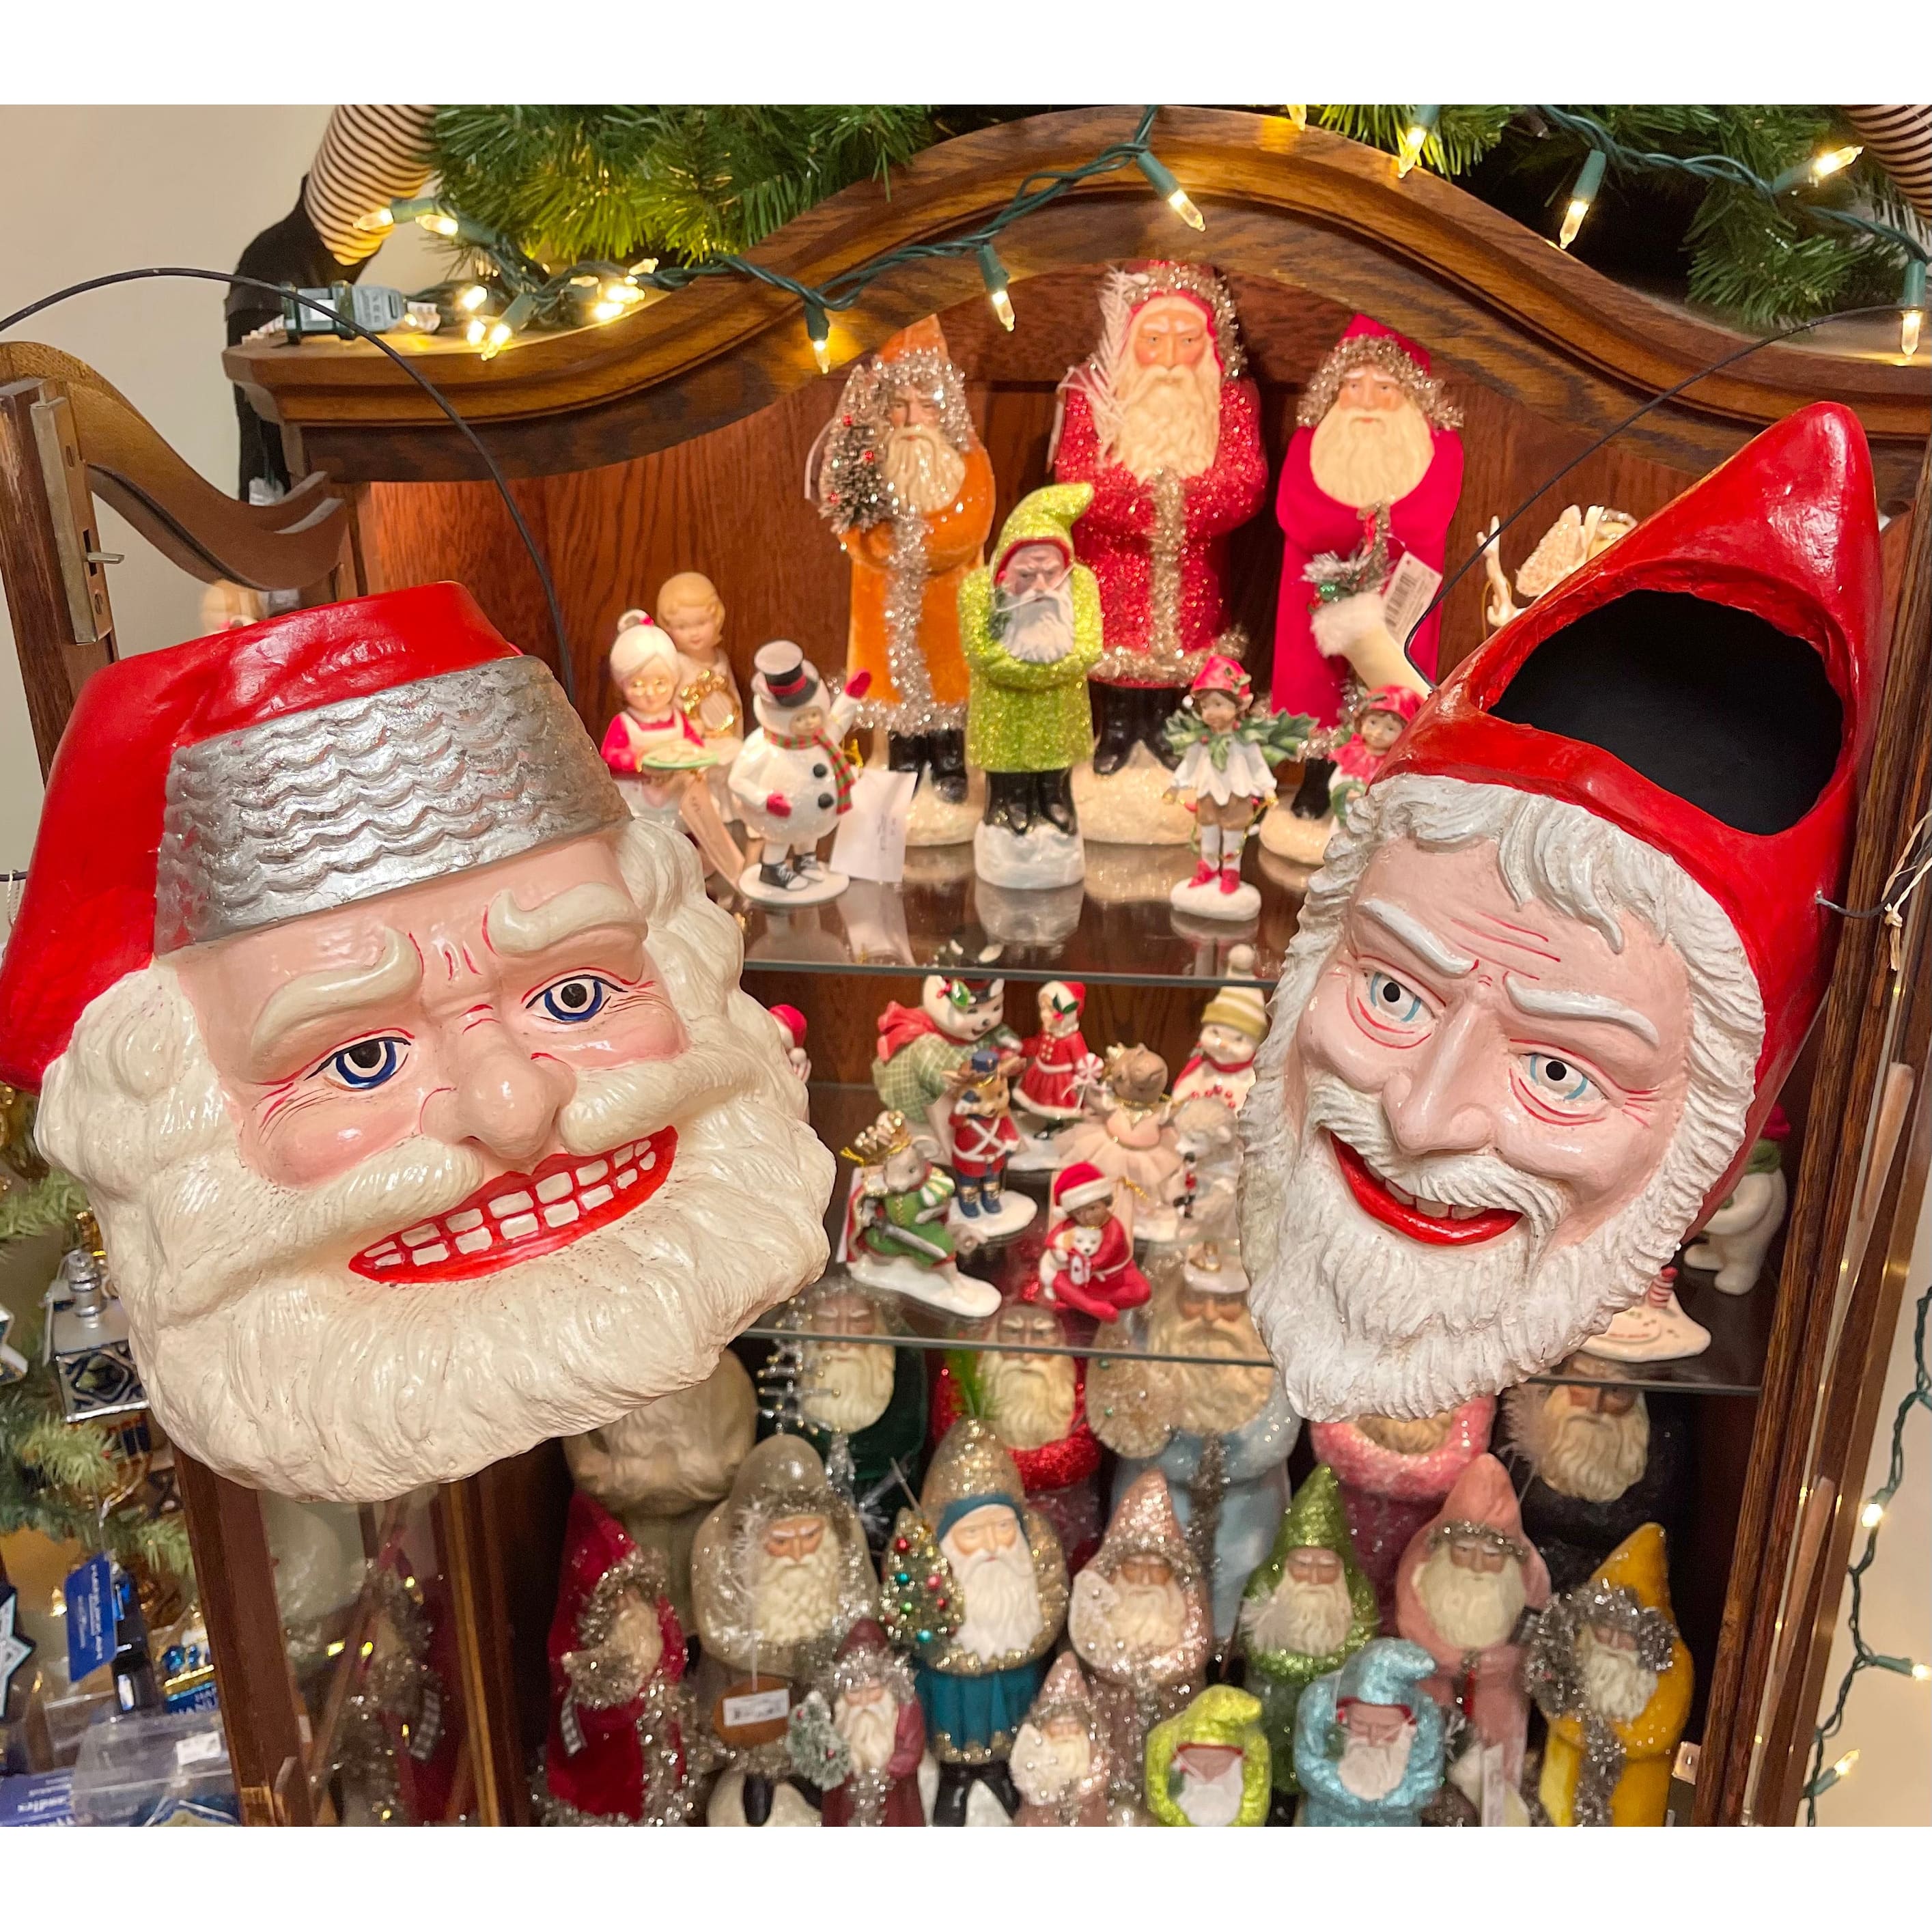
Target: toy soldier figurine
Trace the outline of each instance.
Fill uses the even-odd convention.
[[[848,1210],[848,1263],[854,1279],[944,1312],[976,1318],[991,1314],[999,1305],[999,1292],[988,1283],[960,1276],[953,1262],[958,1243],[946,1225],[946,1211],[954,1192],[953,1177],[932,1162],[913,1142],[904,1116],[886,1112],[844,1152],[860,1165]]]
[[[1009,1159],[1021,1142],[1018,1129],[1010,1115],[1010,1081],[1023,1065],[1019,1055],[981,1046],[953,1076],[954,1094],[950,1122],[952,1173],[957,1184],[953,1211],[972,1223],[982,1239],[1015,1234],[1034,1220],[1035,1204],[1024,1196],[1004,1192],[1004,1179]]]

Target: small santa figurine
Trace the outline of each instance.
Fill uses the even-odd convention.
[[[1106,650],[1094,674],[1099,737],[1093,770],[1102,777],[1120,771],[1138,742],[1164,763],[1169,757],[1160,733],[1174,697],[1215,651],[1238,657],[1245,640],[1229,629],[1223,591],[1228,535],[1254,514],[1265,494],[1268,465],[1259,433],[1258,390],[1246,376],[1232,295],[1219,274],[1198,265],[1150,260],[1112,270],[1101,290],[1102,338],[1094,355],[1061,384],[1062,412],[1052,460],[1057,482],[1093,484],[1094,501],[1074,530],[1077,554],[1099,579]]]
[[[1172,1100],[1177,1107],[1190,1100],[1211,1097],[1221,1099],[1232,1112],[1238,1113],[1256,1078],[1254,1059],[1267,1028],[1265,998],[1258,986],[1232,986],[1218,990],[1203,1012],[1195,1049],[1174,1084]]]
[[[1012,1822],[1018,1826],[1105,1827],[1116,1822],[1108,1800],[1114,1768],[1104,1730],[1077,1658],[1069,1651],[1058,1656],[1015,1738],[1010,1764],[1012,1780],[1022,1802]]]
[[[1285,711],[1252,716],[1250,679],[1232,658],[1211,656],[1195,679],[1182,707],[1168,722],[1165,735],[1170,750],[1179,756],[1172,785],[1196,817],[1198,862],[1192,879],[1175,884],[1169,896],[1176,909],[1218,917],[1247,918],[1259,910],[1259,892],[1240,879],[1241,853],[1254,820],[1276,796],[1273,765],[1300,754],[1313,721]]]
[[[781,640],[764,646],[755,656],[753,708],[759,727],[748,736],[731,768],[730,789],[746,824],[764,841],[760,862],[742,873],[738,886],[747,897],[772,904],[812,904],[836,897],[848,883],[844,875],[829,870],[818,857],[818,844],[849,809],[855,763],[842,748],[868,682],[862,671],[854,675],[842,696],[828,702],[824,680],[796,644]]]
[[[1010,1109],[1010,1081],[1023,1065],[1019,1054],[981,1046],[955,1072],[949,1130],[952,1172],[957,1186],[952,1209],[983,1238],[1001,1238],[1017,1233],[1034,1219],[1034,1203],[1024,1195],[1007,1193],[1003,1187],[1006,1167],[1022,1138]]]
[[[1304,1795],[1296,1822],[1303,1826],[1414,1826],[1443,1781],[1446,1724],[1439,1707],[1422,1687],[1435,1668],[1429,1652],[1401,1638],[1383,1637],[1369,1642],[1334,1672],[1317,1678],[1301,1696],[1295,1718],[1294,1749],[1297,1779]]]
[[[1130,1240],[1114,1211],[1114,1181],[1089,1161],[1077,1161],[1062,1169],[1052,1184],[1052,1206],[1056,1219],[1037,1267],[1042,1298],[1087,1314],[1098,1322],[1111,1322],[1149,1299],[1150,1286],[1134,1263]]]
[[[812,1690],[790,1718],[787,1740],[796,1774],[820,1790],[820,1823],[824,1827],[923,1827],[926,1822],[916,1776],[925,1747],[925,1725],[910,1664],[890,1649],[879,1622],[868,1616],[853,1624],[832,1664],[815,1679]]]
[[[1199,1694],[1184,1710],[1154,1726],[1148,1736],[1144,1763],[1145,1803],[1155,1823],[1169,1827],[1258,1827],[1264,1823],[1269,1805],[1271,1755],[1257,1699],[1230,1684],[1215,1684]]]
[[[562,1570],[548,1641],[553,1712],[538,1803],[546,1822],[554,1824],[684,1825],[694,1813],[696,1780],[687,1761],[686,1738],[691,1718],[682,1683],[686,1661],[684,1634],[671,1605],[662,1557],[640,1550],[616,1518],[580,1490],[573,1495],[568,1514]]]
[[[1382,512],[1390,570],[1412,556],[1425,569],[1418,613],[1441,580],[1449,525],[1460,496],[1463,466],[1460,412],[1448,400],[1424,350],[1366,316],[1357,315],[1307,384],[1282,466],[1276,510],[1286,540],[1270,694],[1274,708],[1307,713],[1326,726],[1340,719],[1349,671],[1359,669],[1364,640],[1382,624],[1387,580],[1347,598],[1311,607],[1309,567],[1323,557],[1346,558],[1360,551]],[[1439,616],[1433,614],[1410,637],[1391,640],[1424,680],[1436,674]],[[1364,684],[1380,685],[1386,678],[1363,675]]]

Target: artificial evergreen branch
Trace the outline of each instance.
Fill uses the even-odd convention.
[[[1420,158],[1422,166],[1450,178],[1467,172],[1496,146],[1517,110],[1510,106],[1444,106],[1441,108],[1437,124],[1424,143]],[[1404,105],[1333,105],[1313,107],[1307,110],[1322,128],[1387,152],[1395,153],[1414,110]]]

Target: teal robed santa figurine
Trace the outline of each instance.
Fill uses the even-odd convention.
[[[920,1510],[902,1510],[881,1564],[882,1617],[896,1644],[912,1654],[931,1746],[940,1770],[932,1821],[935,1826],[964,1825],[973,1784],[982,1781],[1010,1819],[1020,1802],[1006,1763],[1016,1736],[1044,1678],[1047,1657],[1062,1628],[1068,1600],[1068,1579],[1060,1544],[1045,1518],[1027,1504],[1015,1462],[985,1424],[970,1417],[957,1422],[937,1448],[921,1493]]]

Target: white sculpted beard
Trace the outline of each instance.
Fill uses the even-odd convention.
[[[1070,1632],[1082,1653],[1101,1653],[1110,1642],[1143,1658],[1168,1650],[1180,1641],[1184,1628],[1187,1606],[1184,1592],[1172,1578],[1160,1583],[1141,1583],[1102,1576],[1090,1568],[1076,1579],[1070,1615]]]
[[[957,500],[965,476],[966,460],[934,426],[914,424],[892,430],[886,442],[884,469],[886,480],[898,500],[915,510],[928,515],[945,508]]]
[[[776,1556],[760,1550],[753,1597],[753,1625],[759,1642],[788,1646],[804,1642],[828,1630],[834,1622],[840,1597],[842,1552],[835,1533],[829,1527],[810,1556],[800,1558]]]
[[[1640,1300],[1742,1142],[1763,1027],[1761,997],[1736,932],[1715,903],[1670,859],[1578,807],[1508,788],[1442,778],[1403,776],[1374,787],[1355,802],[1309,890],[1241,1124],[1244,1146],[1240,1230],[1252,1309],[1294,1406],[1310,1420],[1342,1421],[1364,1413],[1420,1419],[1494,1391],[1574,1352],[1618,1310]],[[1623,935],[1611,908],[1634,903],[1684,961],[1692,1016],[1688,1088],[1670,1144],[1649,1180],[1631,1201],[1581,1239],[1560,1246],[1550,1239],[1568,1204],[1564,1190],[1490,1154],[1412,1156],[1396,1144],[1378,1098],[1310,1067],[1301,1119],[1288,1118],[1286,1070],[1304,1007],[1337,948],[1350,899],[1379,843],[1407,837],[1430,853],[1490,842],[1511,893]],[[1350,1195],[1324,1130],[1332,1130],[1381,1175],[1413,1194],[1460,1206],[1515,1208],[1523,1217],[1504,1234],[1465,1248],[1414,1242],[1370,1219]]]
[[[880,1772],[885,1770],[892,1753],[898,1714],[897,1706],[890,1698],[865,1705],[852,1706],[842,1696],[834,1708],[834,1727],[850,1750],[855,1768],[862,1772]]]
[[[1568,1402],[1567,1391],[1558,1390],[1552,1398],[1568,1411],[1546,1420],[1540,1442],[1529,1444],[1538,1477],[1552,1490],[1587,1502],[1604,1502],[1616,1500],[1642,1477],[1647,1465],[1649,1443],[1649,1418],[1641,1400],[1622,1416],[1579,1410]]]
[[[1591,1707],[1611,1724],[1630,1724],[1639,1718],[1648,1704],[1658,1687],[1658,1676],[1633,1654],[1600,1644],[1587,1628],[1580,1632],[1576,1641],[1586,1699]]]
[[[802,1414],[807,1423],[823,1430],[856,1433],[878,1420],[890,1404],[894,1385],[896,1366],[894,1351],[889,1345],[806,1344],[800,1386]]]
[[[1030,1551],[1022,1537],[1006,1550],[997,1552],[980,1550],[964,1557],[941,1544],[963,1598],[965,1614],[953,1640],[962,1648],[984,1661],[1030,1647],[1040,1634],[1042,1616]]]
[[[1266,1598],[1243,1604],[1241,1626],[1252,1648],[1267,1653],[1311,1657],[1325,1656],[1338,1648],[1347,1636],[1354,1612],[1345,1576],[1324,1582],[1306,1582],[1285,1573],[1274,1590]]]
[[[1091,1750],[1084,1733],[1064,1738],[1050,1737],[1029,1721],[1018,1730],[1009,1762],[1012,1777],[1022,1797],[1034,1805],[1048,1805],[1060,1802],[1073,1792],[1091,1768]]]
[[[123,978],[84,1012],[69,1050],[49,1070],[39,1126],[44,1145],[86,1183],[104,1228],[152,1406],[171,1439],[221,1473],[291,1496],[370,1501],[463,1475],[550,1437],[579,1433],[709,1376],[732,1334],[824,1267],[827,1247],[818,1220],[831,1184],[831,1159],[804,1122],[806,1094],[785,1064],[767,1015],[734,985],[740,951],[726,916],[702,897],[694,851],[682,836],[638,821],[620,834],[616,850],[631,894],[650,917],[651,951],[691,1042],[675,1058],[579,1077],[557,1131],[569,1150],[596,1154],[675,1122],[680,1139],[670,1178],[634,1211],[563,1246],[476,1281],[413,1286],[354,1275],[346,1262],[369,1242],[454,1208],[488,1178],[475,1151],[418,1136],[312,1190],[279,1186],[246,1166],[223,1090],[175,971],[164,961]]]
[[[1446,1546],[1431,1552],[1418,1569],[1414,1582],[1418,1596],[1436,1631],[1446,1642],[1462,1651],[1484,1651],[1508,1640],[1527,1601],[1522,1564],[1506,1558],[1500,1571],[1492,1573],[1467,1569],[1456,1564]]]
[[[1400,1784],[1406,1774],[1417,1727],[1412,1720],[1405,1724],[1400,1735],[1390,1744],[1373,1744],[1350,1738],[1336,1766],[1336,1776],[1346,1790],[1366,1802],[1375,1802],[1386,1797]]]
[[[1160,1378],[1168,1393],[1167,1423],[1190,1433],[1204,1436],[1230,1434],[1253,1420],[1268,1400],[1275,1379],[1272,1370],[1251,1367],[1191,1366],[1171,1362],[1160,1366]],[[1251,1317],[1244,1310],[1241,1319],[1233,1323],[1182,1315],[1171,1298],[1159,1309],[1149,1324],[1147,1346],[1149,1354],[1180,1354],[1253,1360],[1265,1351]]]
[[[1372,1444],[1392,1453],[1412,1456],[1432,1453],[1445,1441],[1454,1419],[1447,1414],[1417,1418],[1396,1418],[1366,1414],[1354,1418],[1354,1426]]]
[[[1192,1826],[1198,1827],[1230,1827],[1239,1814],[1245,1790],[1245,1759],[1238,1757],[1211,1780],[1186,1776],[1176,1803]]]
[[[995,587],[992,608],[998,625],[998,641],[1007,653],[1023,663],[1054,664],[1065,658],[1074,649],[1073,620],[1070,589],[1065,584],[1038,589],[1016,598]]]
[[[1406,399],[1390,410],[1331,407],[1315,428],[1309,449],[1312,479],[1325,495],[1358,509],[1400,502],[1420,484],[1434,458],[1432,434],[1426,418],[1415,403]]]
[[[1071,1357],[1049,1357],[1035,1362],[992,1353],[985,1357],[982,1372],[986,1392],[988,1421],[1003,1444],[1012,1451],[1028,1451],[1061,1439],[1072,1424],[1077,1397],[1075,1363]]]
[[[1219,443],[1220,369],[1211,351],[1192,365],[1138,364],[1129,352],[1123,355],[1114,374],[1112,387],[1118,421],[1111,448],[1102,451],[1143,482],[1163,470],[1183,478],[1202,473],[1212,465]]]

